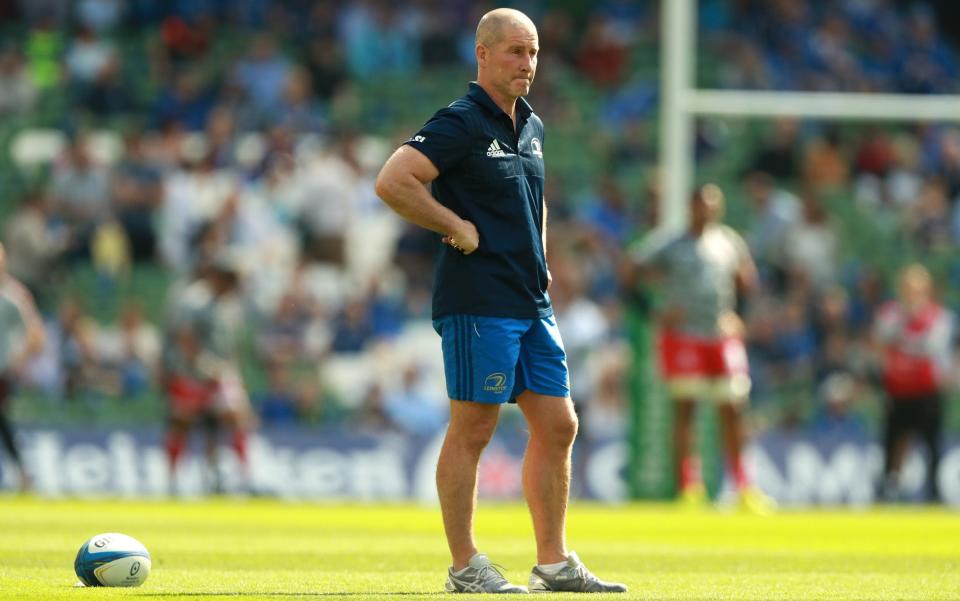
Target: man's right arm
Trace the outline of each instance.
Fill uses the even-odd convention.
[[[377,178],[375,188],[377,195],[400,216],[412,223],[443,235],[443,242],[467,254],[474,252],[479,244],[479,235],[474,224],[463,219],[437,201],[425,186],[439,176],[439,171],[427,156],[409,145],[403,145],[388,159]]]

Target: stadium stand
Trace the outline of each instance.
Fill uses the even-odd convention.
[[[6,43],[0,54],[0,208],[12,271],[30,277],[31,257],[43,256],[42,277],[32,280],[55,343],[33,366],[16,411],[26,422],[124,422],[163,415],[155,364],[144,366],[148,383],[134,392],[120,384],[112,341],[125,308],[138,305],[149,328],[162,328],[168,292],[214,251],[230,248],[243,258],[247,311],[241,366],[255,401],[286,399],[295,421],[405,428],[383,409],[383,389],[417,372],[424,399],[442,398],[440,371],[428,318],[432,240],[395,220],[372,194],[372,177],[390,150],[429,116],[425,111],[458,96],[471,76],[473,12],[456,2],[163,2],[46,2],[58,8],[41,14],[22,1],[0,26]],[[902,264],[921,259],[936,273],[946,304],[960,307],[960,204],[960,132],[953,128],[906,124],[882,127],[702,119],[697,132],[698,179],[717,181],[727,192],[730,222],[747,235],[763,267],[764,292],[747,310],[759,423],[821,427],[838,394],[837,373],[854,383],[842,417],[874,429],[878,408],[867,336],[873,311],[888,294],[891,277]],[[626,401],[609,391],[625,366],[623,303],[615,276],[622,247],[655,224],[655,168],[658,67],[655,12],[648,3],[526,2],[542,26],[541,72],[530,101],[547,122],[554,292],[561,328],[567,328],[577,396],[589,415],[592,397],[601,395],[596,429],[624,414]],[[932,93],[957,91],[957,55],[931,8],[887,2],[705,2],[700,9],[699,83],[715,87]],[[42,222],[38,237],[16,241],[19,224]],[[597,374],[597,356],[620,356]],[[425,409],[442,416],[443,402],[426,401]],[[948,427],[960,430],[960,415],[952,413]]]

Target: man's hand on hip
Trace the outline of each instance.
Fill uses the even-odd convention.
[[[474,252],[479,247],[479,234],[474,224],[463,219],[456,232],[453,232],[443,237],[442,242],[449,245],[463,254],[468,255]]]

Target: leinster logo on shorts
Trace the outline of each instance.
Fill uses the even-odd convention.
[[[483,390],[488,392],[492,392],[499,395],[505,391],[506,376],[502,373],[497,372],[489,375],[485,378]]]

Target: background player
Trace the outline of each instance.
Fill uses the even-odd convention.
[[[640,274],[659,278],[663,287],[663,296],[657,316],[659,330],[658,349],[661,374],[675,407],[674,433],[677,480],[680,497],[686,504],[697,505],[707,501],[693,435],[695,401],[700,400],[713,404],[720,418],[723,448],[728,471],[738,492],[741,504],[748,510],[763,513],[772,509],[774,503],[754,486],[745,466],[742,451],[745,444],[743,417],[751,385],[744,342],[744,325],[736,312],[737,294],[744,294],[754,286],[757,278],[756,269],[746,244],[736,232],[721,222],[725,199],[716,185],[706,185],[694,192],[690,204],[690,224],[686,232],[658,246],[639,250],[634,256]]]
[[[11,395],[28,359],[42,349],[45,338],[43,324],[32,296],[25,286],[8,273],[6,267],[6,250],[0,242],[0,440],[17,469],[20,489],[25,491],[31,484],[20,452],[9,416]]]
[[[168,325],[168,342],[164,362],[164,380],[169,402],[169,419],[166,443],[170,472],[171,489],[175,489],[177,464],[186,447],[188,431],[197,425],[203,425],[206,431],[206,453],[213,489],[222,493],[222,486],[217,460],[218,433],[223,425],[231,433],[231,444],[240,462],[244,480],[248,484],[246,444],[248,433],[255,421],[234,355],[237,335],[242,315],[235,293],[239,285],[239,272],[228,257],[220,257],[203,270],[201,277],[174,294]]]
[[[899,476],[912,434],[919,435],[927,451],[926,496],[930,502],[939,502],[940,496],[937,477],[939,465],[944,391],[949,382],[955,319],[953,314],[934,300],[933,282],[929,273],[921,264],[907,266],[900,274],[898,299],[885,305],[878,311],[874,328],[874,339],[882,354],[882,377],[887,399],[884,410],[884,474],[880,495],[884,500],[893,501],[900,499]]]

